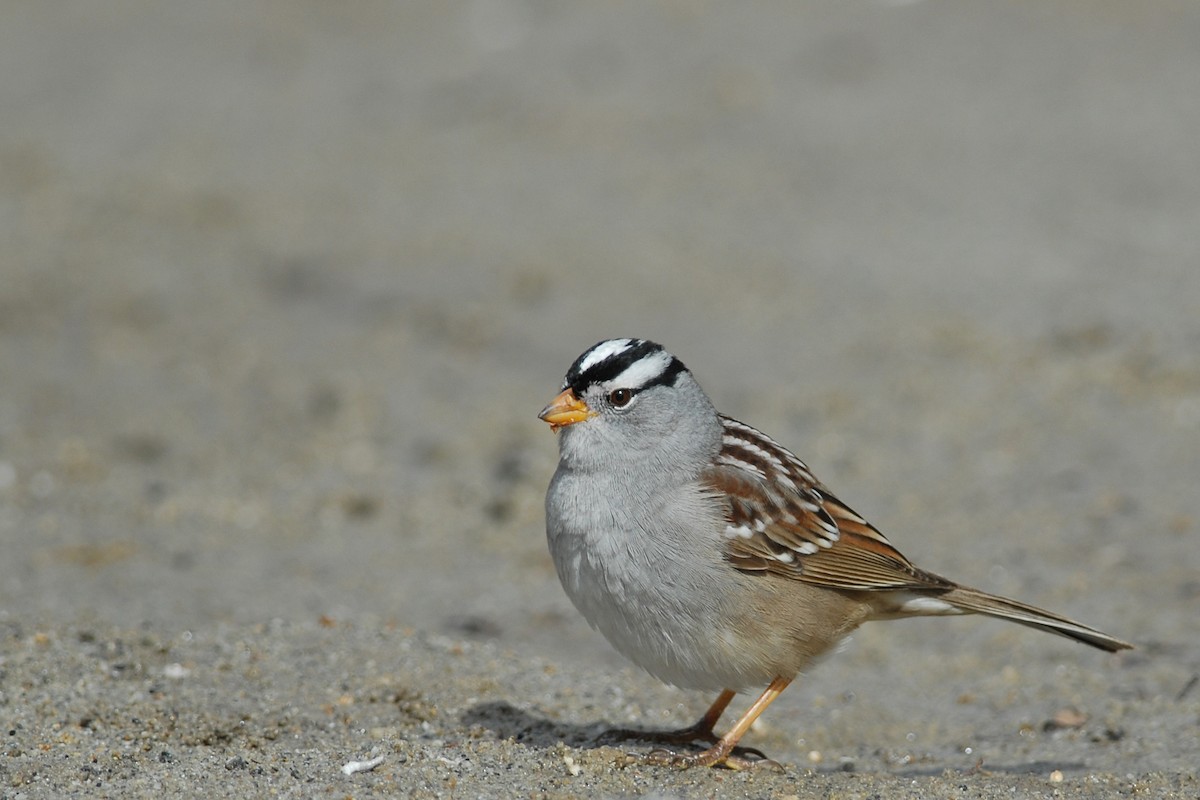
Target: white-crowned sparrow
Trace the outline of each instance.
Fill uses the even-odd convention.
[[[882,534],[822,485],[796,456],[756,429],[718,413],[684,364],[656,343],[635,338],[600,341],[581,355],[568,370],[560,393],[538,415],[559,433],[560,460],[546,495],[547,541],[562,584],[576,607],[620,652],[661,680],[682,688],[719,691],[720,696],[696,726],[670,735],[673,741],[709,740],[713,746],[693,755],[655,749],[645,760],[679,767],[756,764],[732,752],[745,731],[806,665],[828,651],[865,621],[915,616],[981,613],[1069,637],[1109,652],[1132,646],[1060,615],[960,585],[912,565]],[[712,728],[736,692],[767,687],[727,734],[717,740]]]

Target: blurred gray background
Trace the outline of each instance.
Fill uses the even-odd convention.
[[[602,337],[654,337],[684,359],[722,409],[778,437],[922,567],[1070,614],[1140,644],[1121,662],[997,623],[942,619],[871,627],[768,714],[780,760],[802,761],[828,717],[812,710],[852,689],[870,709],[823,747],[889,746],[889,725],[957,716],[968,731],[995,714],[955,701],[1013,668],[1044,703],[1020,702],[1008,733],[1066,703],[1052,681],[1091,681],[1066,700],[1131,732],[1120,750],[1072,756],[1081,768],[1194,777],[1196,693],[1174,697],[1200,669],[1196,485],[1200,463],[1200,5],[1182,2],[1032,3],[937,2],[564,4],[491,0],[462,3],[111,2],[7,3],[0,13],[0,605],[10,665],[37,635],[72,645],[81,630],[143,630],[166,640],[287,620],[299,641],[329,625],[435,634],[555,664],[554,682],[613,681],[675,701],[682,697],[632,670],[578,618],[559,588],[545,548],[540,502],[557,454],[553,437],[535,417],[577,354]],[[626,724],[628,709],[595,699],[581,711],[559,696],[536,713]],[[0,712],[24,720],[32,758],[39,716],[24,710],[13,665]],[[961,744],[935,726],[933,749]],[[1162,746],[1130,750],[1157,734]]]

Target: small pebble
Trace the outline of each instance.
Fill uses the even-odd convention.
[[[364,761],[352,761],[348,762],[341,767],[341,771],[348,776],[360,772],[371,771],[383,763],[385,759],[383,755],[378,757]]]

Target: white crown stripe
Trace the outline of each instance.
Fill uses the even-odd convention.
[[[633,363],[615,378],[604,385],[617,388],[639,389],[663,374],[673,361],[673,356],[665,351],[657,351],[641,358]]]
[[[637,340],[629,339],[616,339],[603,342],[596,346],[579,362],[578,369],[580,374],[585,373],[595,365],[620,354],[628,350],[637,344]]]

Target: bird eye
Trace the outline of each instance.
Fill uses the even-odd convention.
[[[610,404],[616,408],[621,408],[627,406],[632,400],[634,395],[631,389],[618,389],[611,392],[608,399]]]

